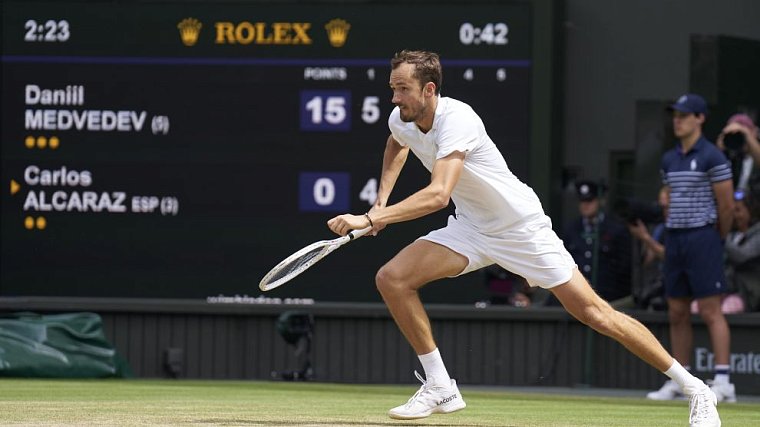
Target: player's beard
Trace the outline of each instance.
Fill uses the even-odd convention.
[[[404,108],[400,108],[400,119],[404,122],[408,123],[410,122],[414,122],[423,117],[426,110],[427,106],[421,103],[414,108],[408,106],[404,106]]]
[[[404,108],[405,109],[400,109],[400,118],[402,121],[407,123],[412,122],[415,120],[415,116],[413,115],[413,111],[411,114],[408,109]]]

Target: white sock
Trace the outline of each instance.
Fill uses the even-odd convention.
[[[430,385],[436,385],[449,386],[451,381],[448,373],[444,364],[438,348],[427,354],[417,355],[422,365],[425,372],[426,380]]]
[[[663,373],[674,381],[682,388],[688,384],[692,384],[697,381],[702,382],[690,373],[678,362],[674,358],[672,366],[666,371]]]
[[[720,384],[725,384],[729,383],[729,377],[730,365],[715,365],[715,371],[714,382]]]

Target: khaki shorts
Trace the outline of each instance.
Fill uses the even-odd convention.
[[[576,266],[575,262],[551,227],[551,220],[545,215],[540,218],[521,223],[504,232],[494,235],[482,234],[467,222],[450,216],[446,227],[431,232],[421,238],[444,246],[468,258],[468,265],[459,275],[465,274],[492,264],[497,264],[507,270],[525,278],[531,287],[536,286],[548,289],[569,281]]]

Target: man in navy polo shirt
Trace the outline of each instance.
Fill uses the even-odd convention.
[[[690,366],[690,355],[693,345],[690,305],[693,299],[698,300],[699,312],[708,329],[713,349],[715,365],[715,378],[710,386],[720,401],[732,402],[736,400],[734,385],[729,380],[730,334],[727,322],[721,310],[722,295],[727,291],[723,270],[723,240],[731,228],[733,217],[733,184],[730,164],[722,152],[702,135],[702,126],[707,116],[707,106],[704,98],[694,94],[685,94],[669,107],[673,114],[674,132],[679,141],[674,148],[663,155],[661,166],[662,180],[671,199],[666,224],[668,236],[665,247],[665,292],[668,303],[672,352],[676,360],[686,367]],[[680,386],[668,380],[662,388],[647,395],[649,399],[663,400],[674,399],[681,395]]]

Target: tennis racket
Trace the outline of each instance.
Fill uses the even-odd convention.
[[[291,280],[340,247],[354,239],[362,236],[370,231],[373,227],[368,227],[360,230],[353,230],[346,235],[332,240],[324,240],[313,243],[305,247],[286,258],[278,264],[263,277],[259,284],[259,288],[263,291],[267,291],[278,287]]]

